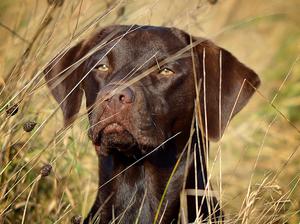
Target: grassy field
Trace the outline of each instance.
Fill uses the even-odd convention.
[[[72,217],[78,215],[85,216],[90,208],[97,189],[97,159],[93,148],[87,137],[88,122],[85,116],[79,117],[70,129],[64,130],[62,126],[62,114],[46,86],[41,72],[48,61],[66,46],[86,37],[101,27],[111,24],[144,24],[172,26],[186,30],[195,35],[208,38],[230,51],[259,74],[262,81],[262,85],[246,108],[234,119],[220,142],[211,144],[209,168],[214,188],[220,192],[220,199],[229,223],[300,223],[300,111],[300,27],[299,0],[271,0],[267,1],[253,0],[220,0],[213,4],[207,0],[176,1],[166,0],[129,0],[125,1],[109,0],[104,1],[88,0],[78,0],[66,1],[61,6],[62,0],[0,0],[0,223],[69,223]],[[37,123],[31,132],[24,131],[24,127],[29,121]],[[8,115],[8,109],[16,104],[19,111],[13,116]],[[48,176],[46,171],[47,165],[51,165],[52,169]],[[85,107],[81,108],[84,116]]]

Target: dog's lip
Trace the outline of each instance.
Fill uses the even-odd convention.
[[[124,126],[119,123],[115,121],[111,122],[106,124],[101,127],[97,127],[91,128],[89,132],[89,136],[93,142],[94,145],[100,145],[101,139],[103,135],[111,134],[116,133],[121,133],[126,131],[127,130]]]
[[[128,129],[126,125],[118,121],[110,121],[112,122],[107,122],[106,124],[99,126],[98,125],[93,128],[91,128],[89,132],[89,136],[95,146],[99,146],[101,145],[101,141],[104,136],[104,135],[115,134],[121,134],[124,132],[128,131],[133,137],[138,145],[141,146],[141,150],[144,151],[149,148],[154,148],[158,146],[158,145],[154,144],[156,145],[150,144],[153,142],[149,142],[143,143],[143,138],[140,138],[141,133],[136,133],[132,132]],[[144,129],[140,128],[140,132],[144,131],[142,130]]]
[[[104,127],[101,132],[104,134],[116,133],[120,133],[126,130],[122,125],[116,122],[112,122],[114,123],[111,123]]]

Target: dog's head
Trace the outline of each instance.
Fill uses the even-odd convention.
[[[260,81],[256,73],[237,60],[231,53],[217,46],[208,40],[192,37],[186,33],[175,28],[144,26],[111,26],[103,29],[90,38],[81,42],[59,56],[49,64],[46,70],[46,80],[56,100],[60,103],[64,116],[65,123],[70,125],[79,110],[83,93],[85,94],[90,124],[90,135],[94,144],[100,148],[100,152],[107,154],[113,149],[129,154],[136,150],[144,152],[157,146],[176,133],[181,132],[180,143],[186,142],[194,111],[195,100],[197,95],[201,106],[202,122],[206,136],[210,140],[218,140],[222,135],[230,119],[244,107],[259,85]]]

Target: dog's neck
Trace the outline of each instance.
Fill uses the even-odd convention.
[[[176,148],[176,144],[169,144],[147,156],[137,163],[136,159],[126,157],[120,153],[116,153],[106,156],[99,156],[99,189],[96,202],[101,206],[101,219],[108,220],[112,220],[112,210],[117,216],[123,213],[126,218],[126,223],[134,223],[139,211],[141,212],[140,217],[146,218],[146,220],[140,220],[141,223],[147,223],[154,218],[150,214],[155,214],[157,210],[164,191],[166,187],[168,188],[162,205],[159,211],[161,215],[165,207],[164,220],[170,221],[170,217],[177,217],[179,210],[180,203],[178,195],[182,191],[186,167],[186,156],[183,156],[172,177],[170,177],[180,154]],[[195,180],[193,162],[189,162],[188,175],[186,182],[186,188],[195,188],[194,181]],[[206,179],[206,169],[203,173],[198,167],[198,179]],[[205,186],[197,186],[202,190]],[[91,211],[95,214],[98,211]],[[201,164],[199,160],[197,164]]]

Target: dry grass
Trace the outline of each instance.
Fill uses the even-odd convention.
[[[214,189],[219,192],[222,206],[226,213],[228,223],[288,223],[295,224],[300,222],[300,189],[299,185],[300,171],[298,164],[300,160],[300,68],[299,64],[300,36],[299,24],[300,18],[298,11],[300,5],[298,0],[283,1],[273,0],[268,1],[244,0],[220,1],[213,6],[205,0],[179,1],[162,0],[158,1],[111,1],[81,0],[67,1],[61,6],[49,5],[47,1],[27,0],[1,0],[0,5],[0,169],[0,223],[68,223],[74,215],[86,215],[93,201],[97,187],[97,162],[94,150],[87,138],[88,123],[85,117],[80,117],[70,129],[62,130],[62,116],[48,89],[44,85],[44,81],[41,72],[45,64],[55,55],[66,47],[86,37],[98,27],[114,23],[174,26],[187,30],[196,35],[212,39],[220,45],[231,51],[240,59],[258,72],[262,80],[262,86],[246,109],[233,120],[221,142],[211,145],[209,167]],[[22,127],[28,120],[38,123],[31,132],[25,132]],[[18,105],[18,114],[8,117],[6,110],[13,105]],[[44,164],[50,164],[53,168],[47,177]]]

